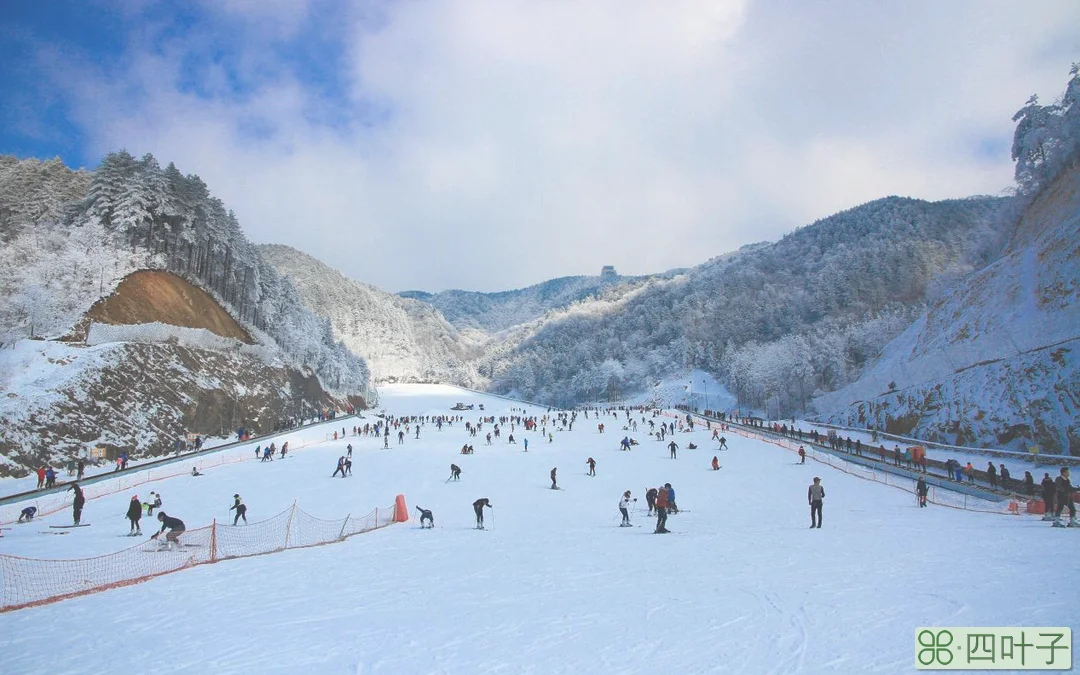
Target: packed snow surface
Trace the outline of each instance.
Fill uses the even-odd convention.
[[[494,446],[468,436],[461,421],[439,432],[431,423],[385,450],[380,439],[351,437],[298,450],[284,461],[242,463],[142,486],[164,495],[164,510],[194,527],[228,519],[233,493],[242,494],[254,522],[297,503],[306,511],[325,518],[364,513],[405,493],[414,519],[335,544],[201,566],[132,586],[0,615],[0,644],[4,673],[343,673],[566,673],[913,673],[916,626],[1080,626],[1074,566],[1080,551],[1080,529],[1054,529],[1030,516],[985,515],[936,507],[918,509],[911,494],[809,462],[801,467],[792,452],[727,433],[730,450],[718,451],[707,430],[676,434],[678,460],[644,429],[623,431],[625,416],[603,418],[605,434],[579,413],[572,431],[554,431],[552,443],[516,427],[517,444],[508,444],[509,424]],[[127,546],[126,493],[87,502],[83,518],[93,526],[44,537],[49,525],[71,522],[67,512],[4,532],[0,552],[53,559],[97,555]],[[436,385],[398,385],[380,389],[380,402],[391,415],[449,415],[455,402],[484,404],[489,415],[509,414],[514,402]],[[644,508],[644,490],[666,482],[673,484],[682,513],[669,517],[670,534],[656,535]],[[810,530],[806,488],[817,474],[825,487],[824,528]],[[617,501],[625,489],[639,499],[631,528],[618,528]],[[348,442],[354,446],[354,477],[330,478]],[[486,531],[475,531],[472,502],[483,496],[491,499]],[[415,505],[434,510],[436,529],[420,530]],[[618,441],[627,434],[641,442],[630,452],[618,451]],[[447,482],[452,461],[463,468],[461,482]],[[597,477],[586,476],[586,458],[597,459]],[[560,490],[550,490],[550,468],[557,466]],[[475,446],[474,456],[458,454],[467,441]],[[709,470],[713,454],[720,457],[721,470]],[[474,421],[483,413],[460,413]]]

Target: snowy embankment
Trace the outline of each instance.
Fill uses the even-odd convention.
[[[5,669],[24,674],[125,672],[200,673],[633,673],[660,670],[683,673],[912,673],[917,625],[992,626],[1080,626],[1070,564],[1046,565],[1048,549],[1067,562],[1080,554],[1080,531],[1053,529],[1033,517],[989,515],[934,507],[919,510],[910,494],[815,464],[798,465],[794,453],[729,434],[730,451],[717,452],[707,430],[677,434],[678,460],[641,428],[634,434],[608,415],[604,434],[580,415],[572,431],[555,431],[552,444],[516,428],[517,444],[485,445],[483,436],[468,438],[461,422],[439,432],[431,423],[384,451],[381,439],[352,437],[313,446],[283,461],[223,466],[199,478],[181,477],[159,483],[165,510],[193,527],[228,518],[233,493],[242,494],[253,522],[279,512],[296,500],[305,510],[328,519],[390,503],[398,492],[435,513],[436,529],[421,531],[416,520],[327,546],[202,566],[136,585],[0,616]],[[58,537],[38,534],[71,518],[65,513],[3,533],[0,550],[19,555],[75,557],[126,547],[124,510],[129,494],[88,501],[84,519],[94,525]],[[381,389],[381,403],[391,414],[449,414],[454,402],[485,404],[489,415],[506,414],[514,403],[441,386],[401,385]],[[682,512],[669,518],[670,535],[656,535],[644,512],[644,488],[672,482]],[[806,488],[816,474],[826,488],[823,530],[809,530]],[[624,489],[639,499],[632,528],[618,528],[617,500]],[[345,480],[330,476],[347,443],[354,445],[354,476]],[[472,501],[489,497],[488,531],[475,531]],[[616,450],[624,433],[641,441],[630,453]],[[463,467],[461,482],[447,482],[451,461]],[[551,467],[558,467],[561,490],[549,490]],[[597,459],[597,477],[586,477],[585,459]],[[457,454],[466,441],[475,445],[475,456]],[[718,455],[723,469],[710,471],[711,456]]]

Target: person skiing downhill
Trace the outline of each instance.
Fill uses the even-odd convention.
[[[142,506],[137,495],[133,495],[131,499],[126,514],[126,516],[130,523],[130,527],[129,536],[137,536],[141,535],[140,521],[142,516],[143,510]]]
[[[455,464],[451,464],[450,467],[451,472],[450,479],[456,481],[460,480],[461,468]]]
[[[558,489],[556,477],[557,467],[553,467],[550,473],[550,477],[552,482],[551,489],[556,490]]]
[[[821,528],[822,504],[825,493],[823,486],[821,485],[819,477],[815,477],[812,484],[808,489],[808,501],[810,506],[812,523],[810,528]]]
[[[160,531],[152,535],[150,539],[157,539],[160,534],[169,530],[166,534],[166,543],[170,545],[173,543],[179,544],[178,537],[184,533],[185,529],[185,525],[180,519],[168,516],[163,510],[157,514],[157,520],[163,524]]]
[[[631,527],[628,510],[631,502],[635,502],[638,500],[631,498],[631,492],[628,490],[623,493],[619,503],[619,507],[622,517],[621,527]]]
[[[679,446],[673,439],[668,445],[670,452],[670,458],[677,459],[676,452]]]
[[[239,494],[234,494],[234,504],[230,508],[230,510],[235,510],[236,512],[234,519],[233,525],[236,526],[241,518],[244,520],[245,524],[247,524],[246,512],[247,508]]]
[[[587,475],[592,476],[596,476],[595,468],[596,464],[595,460],[591,457],[589,457],[586,463],[589,468],[589,470]]]
[[[798,454],[800,458],[800,464],[805,464],[806,452],[804,447],[801,444],[798,449]]]
[[[920,475],[917,481],[916,488],[916,493],[918,497],[919,506],[923,508],[927,506],[928,487],[923,476]]]
[[[488,498],[482,498],[477,500],[473,504],[473,506],[476,517],[476,529],[484,530],[484,517],[483,508],[486,507],[494,509]]]

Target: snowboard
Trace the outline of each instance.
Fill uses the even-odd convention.
[[[87,527],[91,524],[73,524],[71,525],[51,525],[50,528],[57,529],[67,529],[79,527]]]

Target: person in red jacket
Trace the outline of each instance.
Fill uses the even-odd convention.
[[[661,487],[657,493],[655,507],[657,515],[657,523],[655,533],[669,533],[666,527],[668,500],[668,491],[667,487]]]
[[[46,474],[46,469],[44,466],[40,466],[36,473],[38,478],[37,489],[41,489],[45,486]]]
[[[717,455],[712,458],[712,468],[715,472],[715,470],[719,470],[720,466]]]
[[[798,449],[798,454],[800,458],[800,464],[805,464],[806,452],[804,447],[801,444]]]

